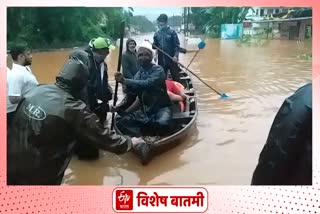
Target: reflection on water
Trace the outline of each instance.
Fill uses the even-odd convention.
[[[311,61],[304,60],[297,57],[302,54],[311,52],[311,43],[297,43],[293,41],[286,41],[274,40],[264,47],[237,47],[233,40],[225,40],[211,39],[207,41],[206,48],[200,52],[189,68],[218,91],[231,95],[229,100],[221,100],[217,94],[209,89],[196,79],[192,78],[198,95],[199,111],[197,121],[192,133],[177,147],[157,157],[147,166],[142,166],[136,157],[131,153],[119,156],[104,151],[101,160],[89,162],[73,159],[65,175],[64,185],[135,185],[139,184],[156,185],[171,185],[198,184],[202,185],[221,184],[249,184],[261,150],[266,140],[273,119],[284,99],[300,86],[311,80]],[[34,53],[32,69],[40,82],[45,83],[54,82],[56,76],[65,61],[70,50],[52,52]],[[118,50],[114,50],[107,59],[109,67],[109,78],[113,83],[113,75],[117,67]],[[192,49],[197,49],[198,39],[181,40],[182,46]],[[180,54],[180,60],[184,65],[188,65],[194,53]],[[152,40],[152,35],[147,35],[134,38],[139,43],[147,39]]]

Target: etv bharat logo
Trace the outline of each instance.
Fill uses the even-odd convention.
[[[133,191],[131,190],[116,190],[116,210],[133,210]]]

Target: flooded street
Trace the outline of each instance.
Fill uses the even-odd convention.
[[[148,166],[142,166],[137,158],[131,153],[118,156],[105,151],[99,160],[90,162],[73,159],[65,173],[64,185],[206,185],[243,185],[250,184],[252,173],[257,163],[260,152],[265,142],[274,117],[285,98],[305,83],[311,81],[311,67],[312,61],[298,58],[299,55],[311,52],[311,43],[282,40],[274,40],[264,47],[238,47],[234,40],[207,39],[205,50],[201,50],[189,68],[215,89],[230,96],[228,100],[221,100],[217,94],[212,91],[191,75],[197,93],[199,114],[194,129],[181,145],[157,157]],[[40,83],[51,83],[55,81],[55,77],[66,60],[70,50],[34,53],[32,69]],[[113,74],[117,67],[118,50],[114,50],[107,60],[109,67],[109,78],[114,85]],[[186,40],[181,37],[181,45],[190,49],[196,49],[199,40],[195,39]],[[187,66],[195,53],[180,54],[180,62]],[[138,44],[145,39],[152,39],[152,35],[136,37]]]

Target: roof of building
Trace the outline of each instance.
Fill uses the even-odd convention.
[[[286,19],[276,18],[272,19],[256,20],[244,20],[243,23],[260,23],[275,22],[284,22],[297,21],[306,20],[310,20],[313,18],[311,17],[303,17],[299,18],[290,18]]]
[[[258,20],[248,19],[243,21],[243,22],[252,23],[274,22],[296,21],[301,20],[305,20],[312,19],[312,9],[311,9],[307,8],[309,9],[290,10],[286,12],[284,12],[273,14],[269,14],[261,19],[262,20]]]

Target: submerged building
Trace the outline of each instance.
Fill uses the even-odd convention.
[[[253,8],[255,12],[248,13],[245,20],[243,22],[243,34],[248,34],[253,36],[261,34],[265,34],[269,38],[278,39],[301,40],[311,38],[312,34],[312,8],[306,8],[296,9],[280,7],[281,8]]]

